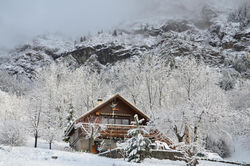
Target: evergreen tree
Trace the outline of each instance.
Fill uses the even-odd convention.
[[[112,35],[114,36],[118,36],[117,30],[114,30]]]
[[[74,123],[75,115],[75,113],[73,105],[70,103],[69,105],[68,114],[66,118],[66,128],[65,126],[64,132],[66,132],[69,127]],[[69,137],[64,137],[63,141],[64,140],[66,142],[70,141],[69,140]]]
[[[67,119],[66,117],[67,123],[67,127],[69,127],[74,121],[74,115],[75,113],[73,105],[70,103],[69,105],[69,109]]]
[[[137,113],[134,117],[136,126],[136,128],[128,130],[128,136],[131,137],[126,142],[125,152],[129,162],[132,161],[139,163],[145,158],[150,156],[150,149],[149,145],[151,144],[151,141],[147,138],[143,136],[143,134],[147,134],[149,133],[138,125],[143,122],[144,119],[139,120],[138,117]]]

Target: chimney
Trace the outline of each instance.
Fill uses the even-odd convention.
[[[103,100],[100,98],[98,98],[97,102],[99,106],[101,104]]]

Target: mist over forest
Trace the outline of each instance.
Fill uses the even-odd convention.
[[[74,2],[63,0],[56,0],[52,1],[48,0],[37,0],[39,1],[26,0],[22,1],[12,0],[5,1],[1,0],[0,11],[0,37],[0,50],[12,49],[16,46],[29,41],[33,39],[35,36],[50,33],[54,34],[54,33],[73,39],[81,35],[85,35],[89,33],[97,33],[97,31],[106,30],[116,27],[125,22],[132,22],[138,19],[163,17],[170,18],[180,18],[184,17],[190,19],[198,19],[202,8],[206,5],[212,6],[219,9],[230,10],[240,5],[245,0],[222,0],[218,1],[214,0],[208,0],[204,1],[196,0],[178,0],[174,1],[168,0],[129,0],[125,1],[121,0],[108,0],[104,1],[100,0],[84,0],[86,1],[76,0]]]

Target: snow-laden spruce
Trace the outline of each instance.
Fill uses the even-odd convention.
[[[146,158],[150,156],[150,146],[151,142],[149,139],[149,138],[142,136],[148,134],[148,132],[143,128],[139,125],[145,120],[143,119],[139,120],[137,113],[134,117],[134,123],[136,126],[136,128],[128,130],[128,135],[130,138],[124,143],[126,144],[125,151],[126,154],[125,154],[128,159],[129,162],[132,161],[139,163],[140,162]]]

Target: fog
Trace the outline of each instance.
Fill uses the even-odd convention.
[[[157,18],[159,15],[172,16],[178,17],[183,16],[189,17],[196,16],[203,5],[213,5],[224,9],[228,7],[238,5],[240,0],[195,0],[0,0],[0,50],[12,48],[19,44],[30,40],[35,36],[46,33],[60,33],[65,35],[65,36],[74,38],[81,35],[89,33],[94,33],[100,30],[107,30],[124,22],[142,18],[153,17]]]

